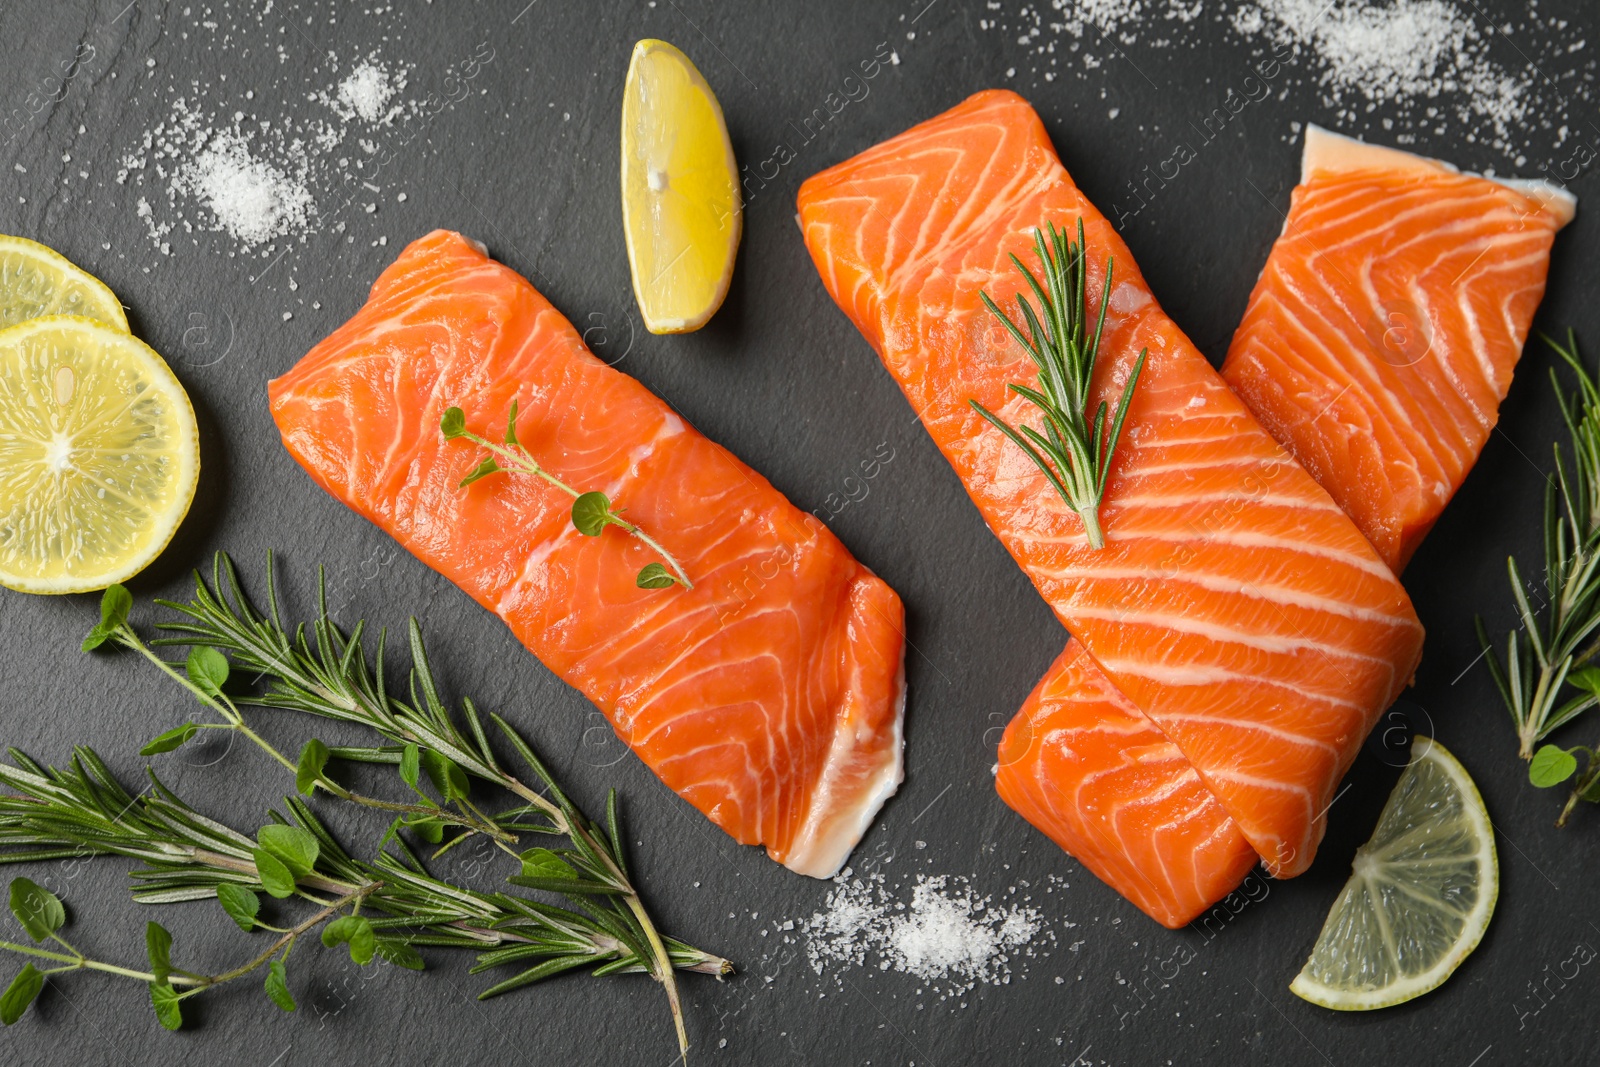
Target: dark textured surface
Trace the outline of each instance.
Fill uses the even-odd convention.
[[[1107,47],[1105,66],[1047,82],[1029,71],[1014,33],[981,29],[996,7],[980,0],[786,5],[665,0],[653,5],[552,0],[379,6],[6,2],[0,6],[0,100],[7,110],[0,229],[46,241],[103,277],[128,304],[135,331],[171,359],[201,416],[204,468],[198,501],[176,543],[134,586],[144,624],[150,596],[184,592],[186,571],[226,547],[254,574],[266,549],[278,549],[299,608],[316,562],[328,564],[336,611],[392,624],[421,615],[446,684],[519,722],[591,804],[612,783],[623,793],[637,867],[664,927],[737,962],[735,979],[684,978],[696,1062],[1139,1064],[1580,1063],[1600,1052],[1592,1007],[1600,985],[1589,946],[1598,945],[1600,813],[1584,809],[1564,833],[1551,827],[1559,797],[1530,789],[1471,631],[1473,612],[1509,624],[1504,556],[1536,559],[1538,502],[1557,424],[1541,350],[1531,350],[1481,462],[1406,574],[1430,641],[1407,714],[1432,728],[1476,776],[1500,832],[1502,900],[1484,945],[1443,989],[1398,1010],[1341,1017],[1301,1002],[1286,990],[1396,775],[1397,757],[1371,744],[1356,764],[1315,867],[1296,881],[1272,884],[1217,933],[1159,930],[1001,805],[989,775],[1000,728],[1062,645],[1064,633],[982,523],[889,379],[819,286],[793,224],[793,195],[803,177],[991,85],[1014,84],[1039,107],[1070,171],[1103,208],[1219,98],[1250,56],[1213,15],[1160,27],[1175,45]],[[869,966],[819,978],[771,922],[810,916],[829,891],[731,843],[625,753],[594,710],[521,650],[497,621],[314,487],[281,449],[265,405],[265,385],[359,305],[369,284],[406,241],[438,225],[464,230],[529,277],[612,358],[807,508],[821,509],[883,442],[895,456],[831,525],[906,601],[911,629],[906,779],[858,853],[906,897],[915,873],[962,875],[996,896],[1027,882],[1057,937],[1001,984],[944,1002],[915,979]],[[83,974],[54,981],[25,1020],[0,1033],[0,1063],[663,1063],[672,1057],[670,1022],[649,981],[571,977],[480,1006],[462,960],[433,953],[430,974],[367,969],[308,944],[291,961],[299,1014],[279,1015],[253,980],[193,1002],[183,1033],[160,1032],[138,986]],[[118,184],[120,162],[184,95],[209,110],[273,120],[327,113],[309,98],[373,51],[412,68],[405,98],[453,95],[431,118],[409,117],[383,134],[393,159],[367,177],[381,191],[348,203],[336,182],[312,183],[323,218],[308,236],[244,256],[226,234],[174,231],[162,255],[134,207],[161,184]],[[705,331],[672,340],[645,335],[633,313],[616,199],[618,97],[630,46],[640,36],[663,36],[690,52],[719,93],[741,161],[757,164],[789,141],[796,157],[752,198],[730,300]],[[1164,307],[1218,360],[1279,223],[1298,164],[1289,123],[1309,118],[1360,133],[1377,119],[1338,124],[1302,69],[1248,111],[1124,228]],[[133,781],[138,744],[188,713],[179,695],[126,657],[83,657],[75,646],[95,614],[91,597],[40,599],[0,591],[0,716],[5,740],[51,762],[89,741]],[[162,774],[202,808],[248,829],[288,783],[258,752],[217,744],[161,757]],[[107,859],[29,871],[66,896],[82,946],[133,963],[146,913],[126,900],[124,862]],[[1596,333],[1594,220],[1583,213],[1559,241],[1541,327]],[[249,948],[212,904],[163,908],[183,962],[226,967]],[[865,60],[896,53],[810,143],[794,143],[793,126]],[[1506,153],[1418,129],[1418,148],[1472,166],[1512,169]],[[1512,31],[1494,53],[1516,71],[1562,64]],[[1526,174],[1568,155],[1546,134],[1528,133]],[[445,85],[447,71],[487,44],[493,54],[462,92]],[[268,735],[294,749],[312,724],[262,715]],[[1576,21],[1559,38],[1576,42],[1597,29],[1575,0],[1558,8]],[[65,86],[48,79],[87,42],[94,48]],[[371,840],[371,825],[338,820],[354,843]],[[1494,3],[1495,22],[1522,17],[1519,5]],[[1037,892],[1052,873],[1071,888]]]

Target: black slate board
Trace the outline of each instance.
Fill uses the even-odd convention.
[[[793,225],[793,193],[806,176],[992,85],[1016,85],[1037,105],[1075,178],[1103,208],[1212,106],[1250,58],[1214,16],[1163,26],[1171,48],[1134,40],[1092,73],[1044,81],[1009,33],[981,30],[978,20],[1014,16],[980,0],[734,4],[702,0],[272,5],[92,1],[0,6],[0,87],[8,142],[0,175],[0,229],[44,240],[102,276],[128,304],[135,331],[171,359],[200,413],[205,466],[197,505],[175,544],[133,587],[140,601],[186,591],[186,572],[225,547],[254,575],[271,547],[302,611],[316,562],[327,563],[337,613],[393,624],[421,614],[449,689],[504,711],[530,733],[587,803],[621,789],[638,866],[664,927],[738,962],[733,980],[684,979],[696,1062],[1139,1064],[1580,1063],[1600,1052],[1593,967],[1600,894],[1583,882],[1600,854],[1600,813],[1584,809],[1565,833],[1550,826],[1560,798],[1527,786],[1505,713],[1477,656],[1472,614],[1510,625],[1504,556],[1537,559],[1539,501],[1558,424],[1542,349],[1532,347],[1483,458],[1405,576],[1429,634],[1428,655],[1397,720],[1430,727],[1476,775],[1500,832],[1503,896],[1485,943],[1444,989],[1400,1009],[1348,1017],[1310,1007],[1286,990],[1396,775],[1400,757],[1371,743],[1356,764],[1315,867],[1294,882],[1265,884],[1231,922],[1209,932],[1160,930],[1014,816],[993,794],[990,771],[999,730],[1061,646],[1065,634],[984,526],[895,387],[819,285]],[[467,231],[532,280],[612,358],[807,508],[820,508],[881,444],[895,457],[832,525],[852,550],[903,594],[910,619],[907,779],[857,854],[905,894],[916,873],[966,875],[979,893],[1030,892],[1058,935],[1009,980],[945,1002],[906,976],[861,967],[819,978],[770,922],[811,915],[831,887],[795,876],[723,837],[622,750],[598,716],[467,598],[320,492],[283,452],[266,410],[264,386],[360,304],[369,283],[407,241],[439,225]],[[663,1063],[672,1059],[671,1025],[650,982],[570,978],[480,1006],[462,960],[434,954],[431,975],[365,969],[308,945],[292,961],[299,1015],[280,1016],[252,981],[192,1003],[183,1033],[160,1032],[138,987],[88,975],[59,980],[0,1042],[3,1063]],[[120,158],[170,112],[174,96],[271,120],[319,113],[308,97],[370,52],[412,67],[406,97],[456,96],[416,130],[357,201],[322,187],[323,227],[277,259],[243,255],[225,234],[175,232],[163,256],[135,212],[136,186],[115,181]],[[753,198],[729,303],[703,332],[670,340],[643,333],[632,307],[615,190],[618,94],[632,42],[662,36],[689,51],[719,92],[741,161],[759,164],[788,142],[796,154]],[[1126,224],[1125,235],[1166,310],[1218,360],[1280,221],[1299,161],[1289,123],[1308,119],[1381,135],[1377,116],[1337,124],[1305,70],[1233,120],[1225,136]],[[51,762],[90,741],[133,781],[137,745],[187,714],[182,698],[126,657],[82,657],[75,645],[94,617],[93,599],[0,596],[0,719],[5,740]],[[110,859],[31,870],[67,898],[81,945],[112,958],[137,960],[145,911],[126,900],[125,863]],[[161,759],[168,782],[218,815],[249,829],[286,782],[257,752],[215,744]],[[1540,327],[1596,335],[1596,222],[1585,212],[1559,240]],[[236,960],[245,947],[211,904],[162,909],[184,959],[208,967]],[[867,92],[797,146],[796,128],[859,64],[890,51]],[[1417,127],[1418,149],[1470,166],[1511,170],[1504,152]],[[1494,53],[1517,72],[1568,61],[1527,49],[1514,27]],[[1593,8],[1546,1],[1540,14],[1572,19],[1563,40],[1594,36]],[[1469,0],[1484,26],[1524,17],[1511,0]],[[462,93],[444,78],[483,45],[493,52]],[[1534,130],[1524,174],[1566,157]],[[271,737],[297,748],[308,724],[262,715]],[[86,43],[94,48],[65,86],[47,80]],[[1038,891],[1052,873],[1071,888]]]

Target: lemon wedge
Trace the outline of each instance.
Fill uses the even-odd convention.
[[[48,247],[21,237],[0,235],[0,328],[7,327],[41,316],[56,315],[82,316],[102,322],[121,332],[128,333],[128,325],[121,303],[106,285]]]
[[[1479,943],[1491,919],[1498,894],[1498,872],[1493,829],[1478,790],[1460,763],[1439,742],[1418,736],[1413,742],[1413,756],[1386,804],[1372,838],[1356,852],[1353,874],[1334,904],[1305,967],[1289,986],[1292,992],[1311,1002],[1335,1010],[1367,1010],[1397,1005],[1435,989],[1447,979]]]
[[[86,317],[41,317],[0,331],[0,585],[25,592],[57,594],[98,590],[131,577],[152,561],[169,542],[192,502],[199,471],[198,435],[193,409],[181,385],[159,355],[134,337]]]
[[[646,328],[656,334],[690,332],[704,325],[723,302],[731,279],[743,222],[736,164],[720,105],[704,77],[680,50],[664,41],[645,39],[635,44],[626,80],[622,112],[621,181],[624,226],[634,291]]]

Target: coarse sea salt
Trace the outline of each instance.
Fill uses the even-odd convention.
[[[258,245],[302,229],[310,223],[314,210],[313,197],[305,184],[252,154],[248,145],[241,136],[225,131],[212,138],[200,153],[180,168],[175,188],[194,196],[211,211],[218,227],[247,247]]]
[[[1530,1],[1498,24],[1490,23],[1473,0],[1009,0],[987,0],[978,29],[998,34],[1023,62],[1008,65],[1004,75],[1047,95],[1061,77],[1102,85],[1101,100],[1122,81],[1137,85],[1162,77],[1147,65],[1147,56],[1173,49],[1214,49],[1223,44],[1249,51],[1250,77],[1219,75],[1214,63],[1197,102],[1201,116],[1241,98],[1287,104],[1297,118],[1310,118],[1350,134],[1402,146],[1448,136],[1457,144],[1459,161],[1493,171],[1490,149],[1519,169],[1545,154],[1572,155],[1570,131],[1582,128],[1594,105],[1600,68],[1578,26]],[[1298,90],[1310,90],[1321,99],[1309,112]]]
[[[980,984],[1008,984],[1015,964],[1037,953],[1037,940],[1054,937],[1040,911],[1024,904],[998,904],[972,890],[968,878],[917,875],[908,901],[898,899],[881,873],[858,879],[848,868],[837,877],[822,909],[796,925],[805,941],[808,960],[818,974],[825,973],[829,964],[864,966],[871,960],[879,970],[903,973],[937,986],[941,999],[959,995]]]
[[[375,58],[369,57],[358,64],[338,85],[331,97],[327,93],[317,94],[313,97],[330,106],[346,121],[358,119],[368,124],[375,124],[391,121],[404,111],[401,105],[390,105],[405,87],[407,82],[405,68],[393,70]]]
[[[1384,5],[1335,0],[1258,0],[1235,10],[1232,22],[1236,33],[1248,37],[1265,34],[1277,45],[1297,45],[1307,50],[1321,69],[1321,85],[1337,103],[1355,97],[1379,105],[1399,105],[1409,101],[1459,95],[1464,110],[1485,120],[1502,136],[1527,115],[1528,100],[1522,83],[1489,56],[1489,40],[1470,15],[1447,0],[1400,0]]]
[[[138,213],[153,244],[170,255],[169,233],[207,231],[227,234],[241,252],[269,255],[284,241],[302,241],[329,221],[323,211],[338,215],[341,205],[319,205],[319,195],[350,188],[349,172],[364,174],[363,156],[376,154],[378,145],[360,140],[361,152],[335,152],[353,139],[357,130],[384,125],[416,112],[417,104],[402,97],[410,67],[382,62],[371,54],[354,65],[337,84],[308,98],[330,109],[301,116],[262,117],[233,108],[214,111],[192,102],[220,94],[219,87],[192,82],[182,96],[175,91],[166,118],[144,132],[138,145],[123,156],[116,180],[151,193],[137,198]],[[253,101],[257,94],[252,88],[244,97]]]

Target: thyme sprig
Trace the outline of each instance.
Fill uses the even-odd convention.
[[[210,584],[197,574],[194,596],[186,602],[156,601],[178,615],[156,626],[167,636],[145,643],[127,620],[132,598],[115,586],[102,599],[102,619],[85,641],[85,648],[113,643],[137,651],[224,719],[216,725],[259,739],[244,721],[241,705],[295,711],[360,725],[380,735],[381,745],[330,747],[313,738],[293,764],[261,739],[258,744],[296,773],[297,788],[308,795],[319,788],[340,799],[399,813],[382,843],[404,848],[402,828],[438,845],[452,828],[460,832],[439,849],[440,853],[480,833],[521,862],[512,884],[566,896],[575,910],[563,913],[591,935],[625,946],[628,963],[596,971],[643,970],[663,984],[682,1052],[688,1045],[674,971],[682,968],[724,975],[732,970],[727,961],[659,934],[627,867],[616,794],[608,794],[604,824],[589,819],[568,797],[527,741],[504,718],[492,713],[486,717],[535,777],[527,783],[503,766],[490,744],[483,716],[471,698],[462,698],[459,717],[444,704],[415,618],[407,626],[412,669],[406,698],[389,689],[385,668],[386,631],[380,630],[369,662],[364,621],[345,634],[328,615],[325,581],[319,569],[317,614],[290,629],[282,620],[272,557],[266,561],[266,613],[253,607],[227,554],[217,554]],[[403,805],[353,793],[328,777],[325,765],[333,758],[394,766],[417,801]],[[507,989],[595,961],[592,951],[574,951],[559,959],[543,959],[510,980]],[[470,777],[511,793],[517,806],[489,816],[471,802]],[[529,849],[519,855],[511,847],[526,833],[565,837],[570,847]],[[189,656],[183,674],[153,651],[162,646],[186,646]],[[197,724],[187,724],[156,739],[145,751],[176,747]],[[249,691],[225,692],[231,657],[232,672],[257,679]],[[520,945],[492,958],[496,966],[537,956]],[[427,795],[424,780],[440,798]]]
[[[503,444],[492,442],[466,428],[464,412],[458,407],[448,407],[441,419],[441,431],[447,440],[466,439],[491,452],[458,483],[463,488],[487,476],[501,472],[520,472],[536,476],[573,498],[571,523],[583,536],[599,536],[609,524],[615,526],[644,543],[667,562],[647,564],[636,576],[636,586],[647,589],[664,588],[677,583],[692,590],[693,584],[677,560],[657,541],[636,525],[624,519],[605,494],[599,491],[579,491],[543,467],[519,441],[516,429],[518,403],[513,401],[508,418]]]
[[[1553,444],[1556,476],[1547,483],[1544,502],[1544,592],[1548,600],[1536,610],[1530,600],[1529,587],[1513,556],[1506,561],[1520,626],[1507,636],[1504,664],[1495,653],[1481,617],[1475,624],[1493,678],[1512,716],[1522,759],[1530,760],[1529,777],[1536,786],[1551,787],[1570,779],[1578,770],[1577,754],[1588,759],[1556,823],[1563,826],[1580,798],[1600,802],[1600,761],[1589,747],[1534,746],[1600,702],[1600,668],[1592,665],[1600,651],[1600,387],[1581,361],[1574,334],[1569,330],[1565,344],[1544,338],[1577,377],[1576,389],[1565,390],[1554,368],[1550,373],[1574,454],[1569,468],[1560,443]]]
[[[1100,305],[1092,335],[1088,333],[1086,246],[1082,218],[1078,220],[1076,241],[1050,222],[1035,231],[1035,251],[1045,277],[1042,282],[1014,253],[1010,258],[1038,301],[1037,311],[1022,292],[1016,298],[1028,335],[983,291],[981,301],[1028,353],[1038,370],[1038,389],[1012,382],[1008,388],[1032,402],[1043,413],[1044,434],[1029,426],[1012,427],[975,399],[968,399],[972,407],[1026,453],[1068,505],[1081,516],[1090,546],[1098,550],[1105,545],[1099,511],[1126,413],[1148,354],[1141,350],[1107,430],[1108,404],[1102,400],[1089,420],[1090,388],[1099,352],[1112,285],[1113,260],[1108,256]]]

